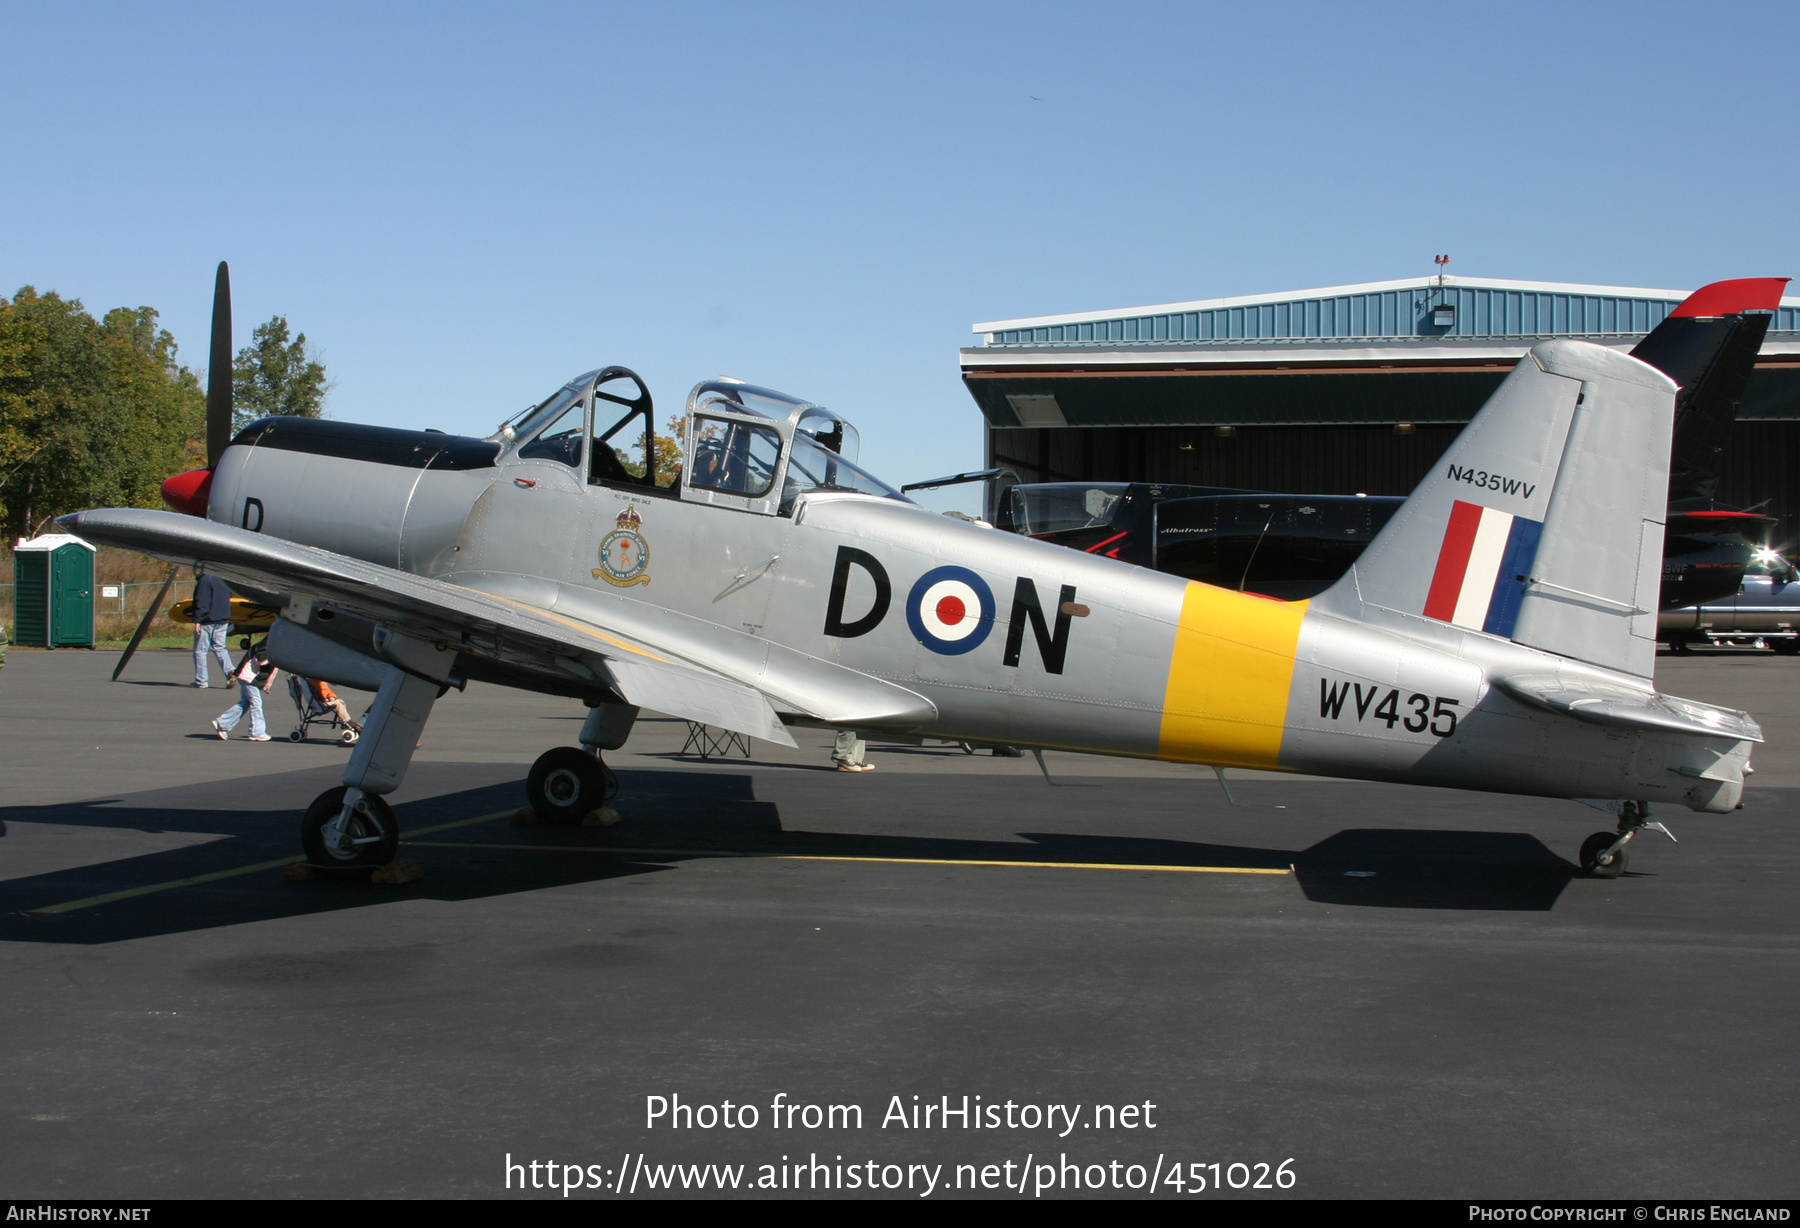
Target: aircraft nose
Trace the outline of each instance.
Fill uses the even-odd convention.
[[[206,517],[213,473],[212,469],[201,469],[175,475],[164,481],[161,486],[162,497],[167,505],[175,511],[200,517]]]

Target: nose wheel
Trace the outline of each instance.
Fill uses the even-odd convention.
[[[316,866],[352,868],[385,866],[395,860],[399,841],[398,824],[391,808],[380,796],[360,791],[346,815],[344,805],[349,789],[340,785],[319,795],[304,814],[301,827],[301,843],[307,862]]]
[[[533,765],[527,779],[527,796],[530,807],[542,821],[552,823],[578,823],[600,809],[617,790],[617,780],[596,754],[576,747],[555,747],[541,755]]]

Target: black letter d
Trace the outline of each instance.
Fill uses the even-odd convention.
[[[851,638],[861,636],[874,629],[884,618],[891,600],[891,585],[884,567],[869,553],[847,546],[839,546],[829,596],[824,632],[828,637]],[[864,568],[875,585],[875,599],[869,611],[855,621],[845,622],[843,617],[846,594],[852,564]]]

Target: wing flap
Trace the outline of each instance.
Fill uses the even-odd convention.
[[[937,708],[922,695],[895,684],[722,625],[636,599],[527,576],[496,573],[453,573],[444,580],[565,615],[690,661],[759,690],[790,709],[829,724],[870,727],[914,728],[936,720]]]
[[[797,745],[763,694],[730,680],[635,659],[609,659],[606,666],[622,695],[636,706],[652,708],[680,718],[756,736],[791,747]]]

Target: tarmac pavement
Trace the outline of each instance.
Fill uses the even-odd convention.
[[[758,1192],[942,1197],[1129,1196],[1134,1181],[1165,1197],[1793,1198],[1800,1152],[1793,1023],[1800,1000],[1795,894],[1800,659],[1724,650],[1659,661],[1665,690],[1750,709],[1769,733],[1746,808],[1728,817],[1662,813],[1682,843],[1641,835],[1622,880],[1578,878],[1574,850],[1611,819],[1575,803],[1231,772],[1232,805],[1207,769],[1059,754],[1013,760],[942,746],[871,748],[872,774],[831,772],[828,733],[704,762],[681,754],[683,722],[647,718],[617,755],[622,824],[603,829],[511,825],[531,759],[577,732],[579,705],[476,685],[439,703],[395,808],[421,882],[284,881],[301,810],[342,772],[343,747],[282,740],[295,721],[281,684],[270,697],[272,742],[217,741],[206,725],[233,696],[193,690],[186,652],[143,652],[117,685],[110,653],[13,651],[0,677],[0,1044],[0,1198],[562,1196],[532,1183],[578,1181],[573,1198]],[[978,1129],[913,1110],[970,1105]]]

